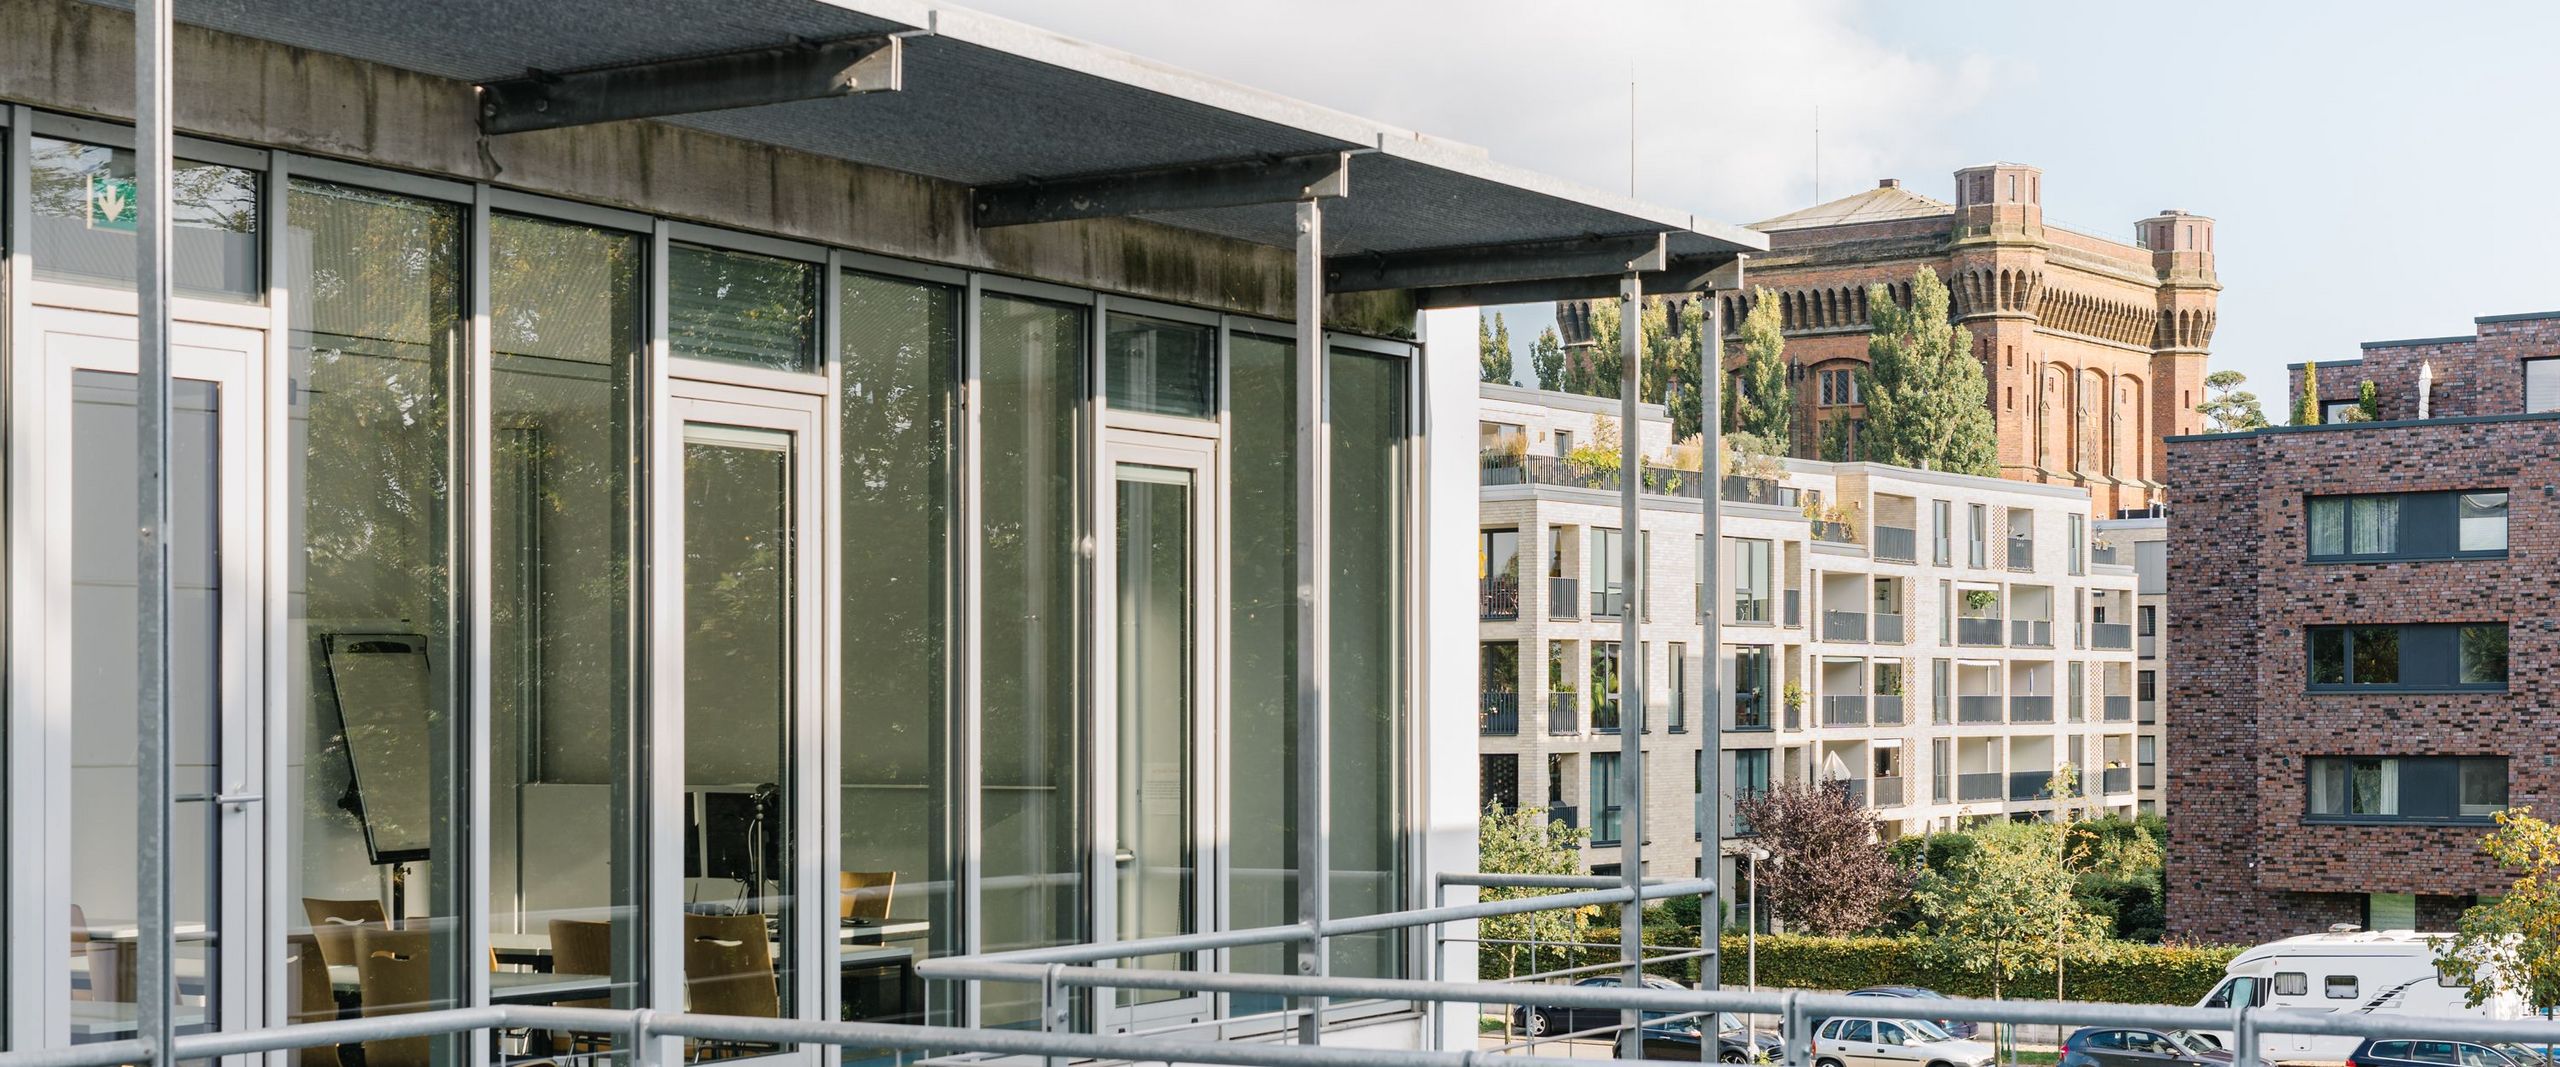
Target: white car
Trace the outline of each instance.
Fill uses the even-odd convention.
[[[1995,1051],[1989,1044],[1955,1038],[1931,1021],[1921,1019],[1833,1018],[1825,1020],[1815,1034],[1811,1050],[1816,1067],[1990,1067]]]

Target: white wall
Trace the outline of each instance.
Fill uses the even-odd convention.
[[[1475,563],[1479,497],[1476,449],[1479,368],[1475,309],[1445,309],[1420,314],[1424,384],[1421,404],[1423,465],[1422,580],[1423,685],[1421,770],[1424,787],[1424,892],[1440,872],[1475,872],[1478,865],[1478,774],[1476,709],[1478,632]],[[1476,973],[1473,923],[1452,924],[1447,936],[1462,943],[1448,947],[1440,975],[1472,981]],[[1446,1012],[1441,1048],[1473,1050],[1477,1020],[1470,1009]],[[1451,904],[1473,900],[1472,891],[1451,891]]]

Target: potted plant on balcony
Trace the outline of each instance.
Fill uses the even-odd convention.
[[[1786,682],[1782,690],[1782,701],[1791,721],[1801,713],[1807,699],[1807,694],[1800,682],[1792,680]]]

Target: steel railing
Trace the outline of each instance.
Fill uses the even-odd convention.
[[[2041,723],[2054,721],[2053,697],[2049,694],[2018,694],[2010,696],[2010,721],[2022,723]]]
[[[2132,648],[2132,629],[2130,624],[2116,623],[2096,623],[2091,628],[2091,643],[2094,648],[2110,650],[2123,650]]]
[[[1576,578],[1550,576],[1548,580],[1548,598],[1551,619],[1567,620],[1579,618],[1579,584]]]
[[[1823,613],[1823,639],[1827,641],[1854,642],[1866,642],[1868,633],[1867,616],[1864,612],[1826,609]]]
[[[1572,690],[1551,690],[1550,694],[1546,732],[1551,735],[1567,735],[1580,733],[1578,692]]]
[[[1962,694],[1958,696],[1958,721],[1964,723],[2000,723],[2004,721],[2002,697],[1998,695]]]
[[[1957,630],[1958,644],[1970,646],[1998,646],[2002,644],[2002,618],[1961,616],[1957,620]]]
[[[1868,712],[1867,697],[1862,694],[1826,694],[1821,697],[1823,707],[1822,724],[1826,726],[1862,726],[1868,723]]]
[[[1519,585],[1516,579],[1480,579],[1480,618],[1487,620],[1503,620],[1516,619],[1519,614]]]
[[[1916,561],[1916,531],[1908,528],[1878,525],[1874,529],[1875,544],[1873,551],[1874,557],[1879,560],[1909,563]]]
[[[1901,725],[1904,721],[1904,697],[1898,693],[1878,694],[1871,697],[1872,720],[1875,725]]]
[[[1518,694],[1512,690],[1480,693],[1480,711],[1479,720],[1480,734],[1488,736],[1512,736],[1517,734],[1519,729]]]
[[[1957,776],[1957,796],[1961,802],[2001,800],[2006,776],[1997,772],[1964,772]]]
[[[1880,644],[1902,644],[1905,640],[1905,618],[1902,614],[1882,613],[1872,614],[1873,632],[1873,642]]]
[[[2011,644],[2020,647],[2052,647],[2051,620],[2011,619]]]

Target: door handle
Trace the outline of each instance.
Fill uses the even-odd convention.
[[[260,793],[227,793],[218,795],[214,798],[215,802],[227,808],[237,810],[249,804],[263,802],[264,798]]]
[[[1133,849],[1121,848],[1115,851],[1114,858],[1116,864],[1123,867],[1133,865],[1137,858]]]

